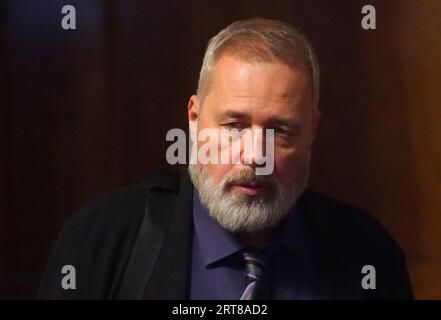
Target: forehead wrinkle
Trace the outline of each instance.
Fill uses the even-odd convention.
[[[292,104],[302,99],[303,94],[304,94],[301,88],[294,87],[292,88],[278,88],[274,86],[270,86],[262,88],[258,88],[251,86],[244,88],[237,88],[231,83],[227,83],[224,89],[224,93],[226,94],[224,98],[229,99],[233,99],[237,98],[242,99],[248,99],[257,103],[264,102],[264,103],[271,102],[271,103]]]
[[[243,92],[244,93],[234,94],[229,97],[224,97],[225,99],[223,105],[230,110],[247,111],[253,112],[255,110],[264,111],[268,110],[269,111],[278,112],[283,109],[285,113],[289,114],[296,113],[296,105],[300,103],[302,99],[301,95],[296,96],[287,94],[267,96],[263,95],[257,95],[253,93]]]
[[[260,95],[257,94],[253,92],[248,92],[248,90],[243,90],[243,93],[239,93],[235,94],[233,92],[232,98],[249,99],[251,103],[254,102],[258,104],[262,102],[265,103],[267,102],[284,104],[285,103],[289,104],[293,103],[296,99],[295,96],[285,93],[277,94],[277,93],[270,96]]]

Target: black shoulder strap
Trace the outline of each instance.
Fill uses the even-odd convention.
[[[116,296],[117,299],[142,299],[146,286],[153,271],[166,235],[173,211],[176,196],[179,189],[179,173],[162,173],[154,176],[146,183],[149,190],[143,220],[124,275]]]

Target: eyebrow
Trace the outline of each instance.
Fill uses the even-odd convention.
[[[302,126],[303,125],[299,122],[290,118],[286,117],[281,117],[277,116],[270,119],[267,122],[269,126],[282,126],[294,128],[295,130],[299,130]],[[217,120],[220,121],[230,118],[232,118],[242,120],[246,120],[250,118],[247,114],[234,110],[228,110],[216,116]]]
[[[228,118],[245,119],[249,118],[250,117],[245,114],[234,110],[228,110],[216,116],[217,120],[223,120]]]
[[[277,118],[269,120],[269,123],[273,126],[280,126],[291,127],[295,129],[298,129],[302,127],[301,123],[295,120],[288,118]]]

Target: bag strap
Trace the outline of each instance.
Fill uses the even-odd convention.
[[[175,173],[171,174],[159,174],[152,178],[147,184],[149,190],[143,220],[124,275],[115,299],[142,299],[145,289],[154,269],[161,250],[173,212],[175,200],[179,187],[179,174]]]

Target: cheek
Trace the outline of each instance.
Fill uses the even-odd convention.
[[[225,177],[227,173],[229,173],[233,166],[233,165],[213,164],[207,164],[208,171],[210,174],[215,183],[219,183]]]
[[[301,152],[297,150],[280,150],[279,152],[275,151],[275,173],[281,184],[285,187],[289,187],[294,184],[299,184],[302,180],[304,176],[307,165],[307,161],[306,152],[304,151]]]

